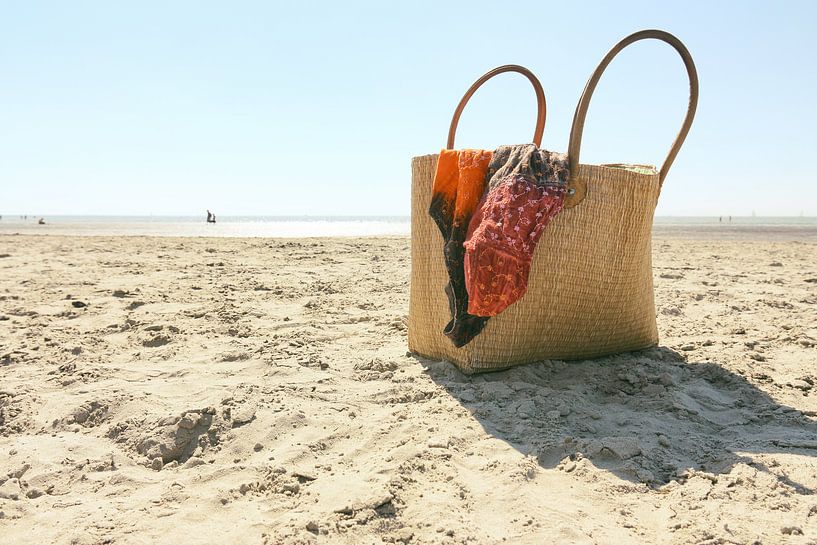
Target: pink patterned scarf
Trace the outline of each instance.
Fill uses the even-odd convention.
[[[465,249],[464,267],[468,301],[468,313],[475,316],[495,316],[520,299],[526,292],[532,257],[536,246],[545,228],[552,218],[562,210],[567,189],[568,171],[567,156],[538,149],[532,145],[502,146],[495,151],[488,172],[488,191],[471,219],[464,245]]]

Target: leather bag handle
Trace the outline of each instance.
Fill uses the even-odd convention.
[[[493,77],[499,74],[507,72],[516,72],[526,76],[533,86],[536,96],[538,109],[536,126],[534,132],[533,143],[538,147],[540,147],[546,119],[546,102],[544,92],[541,84],[534,74],[528,69],[518,65],[503,65],[488,72],[478,79],[467,91],[459,103],[454,113],[450,126],[446,148],[453,150],[457,126],[461,115],[467,103],[480,86]]]
[[[585,121],[590,101],[597,84],[607,66],[619,52],[632,43],[646,39],[657,39],[665,42],[672,46],[680,55],[686,68],[689,79],[690,89],[689,103],[685,119],[677,136],[660,170],[659,179],[659,189],[663,184],[664,180],[690,129],[695,115],[698,99],[698,76],[693,60],[689,52],[682,42],[672,34],[660,30],[650,29],[633,33],[622,40],[611,49],[602,60],[591,76],[586,85],[576,109],[571,130],[568,151],[571,172],[578,172],[581,144]]]

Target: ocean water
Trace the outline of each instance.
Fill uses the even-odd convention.
[[[410,218],[406,216],[219,216],[217,224],[207,224],[202,216],[46,216],[44,225],[37,225],[38,216],[28,216],[27,220],[18,216],[3,215],[0,219],[0,234],[46,234],[80,236],[167,236],[190,237],[343,237],[410,236]],[[816,241],[817,237],[817,217],[685,217],[657,216],[654,222],[655,236],[679,236],[696,238],[737,239],[770,239]]]
[[[44,225],[37,225],[37,217],[29,216],[26,221],[17,216],[3,216],[0,220],[0,234],[18,233],[23,234],[54,234],[78,236],[162,236],[185,237],[279,237],[283,238],[312,237],[408,236],[410,232],[410,217],[392,216],[362,216],[358,217],[320,216],[301,217],[267,216],[218,216],[216,224],[207,224],[203,216],[46,216]]]
[[[785,226],[817,227],[817,217],[801,216],[781,216],[777,217],[747,216],[656,216],[653,223],[657,226],[719,226],[723,227],[736,226],[762,227]]]
[[[817,217],[792,216],[788,217],[757,217],[753,216],[741,217],[663,217],[657,216],[654,221],[653,232],[654,238],[682,238],[706,240],[752,240],[817,242]]]

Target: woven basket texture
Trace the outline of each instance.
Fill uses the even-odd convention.
[[[408,330],[409,349],[422,357],[453,362],[466,373],[489,371],[547,359],[569,360],[590,358],[654,346],[658,341],[653,293],[651,258],[651,236],[653,216],[660,190],[659,175],[608,166],[581,165],[573,175],[587,191],[579,205],[561,211],[545,229],[534,254],[527,292],[521,300],[490,320],[481,334],[463,348],[457,349],[441,332],[450,319],[448,303],[444,290],[448,278],[443,258],[443,238],[428,212],[438,155],[425,155],[412,159],[411,285]]]

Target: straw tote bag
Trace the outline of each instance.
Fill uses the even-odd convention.
[[[426,358],[451,361],[467,373],[495,370],[546,359],[583,359],[655,346],[658,340],[653,293],[651,258],[651,234],[654,211],[664,180],[692,124],[698,99],[698,80],[694,63],[686,47],[674,35],[658,30],[644,30],[626,37],[608,52],[589,79],[575,111],[568,148],[571,175],[564,209],[555,217],[544,232],[534,253],[526,296],[489,321],[484,330],[466,346],[457,349],[442,332],[451,315],[444,289],[448,279],[443,257],[443,238],[428,212],[438,155],[425,155],[412,159],[412,263],[408,335],[409,351]],[[681,55],[690,80],[690,101],[684,122],[660,170],[642,165],[586,165],[579,162],[583,128],[592,94],[605,68],[621,50],[638,40],[657,39],[668,43]],[[452,149],[458,119],[467,101],[481,84],[498,73],[513,71],[525,74],[535,86],[539,107],[534,143],[539,146],[545,117],[545,102],[536,78],[522,67],[504,66],[487,73],[468,90],[455,111],[450,128],[447,148]]]

